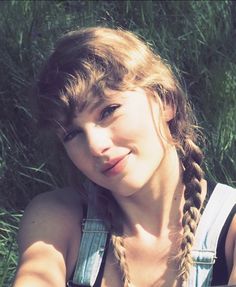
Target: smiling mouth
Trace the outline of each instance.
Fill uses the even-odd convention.
[[[124,168],[126,164],[127,160],[127,158],[130,153],[129,153],[124,156],[119,157],[112,160],[106,164],[105,165],[102,171],[103,174],[107,176],[113,176],[119,174]]]

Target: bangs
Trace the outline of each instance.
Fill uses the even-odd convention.
[[[74,118],[80,113],[81,113],[87,109],[91,110],[91,111],[104,102],[114,97],[115,96],[105,92],[109,89],[103,84],[105,83],[98,82],[89,87],[89,84],[84,82],[83,84],[84,90],[81,86],[82,82],[74,79],[73,82],[68,83],[63,90],[59,94],[57,99],[49,102],[48,109],[50,111],[50,115],[47,117],[48,121],[48,125],[52,127],[56,132],[61,129],[66,130],[72,123]]]

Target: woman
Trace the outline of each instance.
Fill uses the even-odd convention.
[[[42,194],[34,199],[25,212],[20,228],[19,237],[20,261],[14,287],[26,286],[66,286],[95,286],[110,287],[133,286],[140,287],[163,286],[208,286],[212,284],[236,284],[236,221],[234,206],[236,202],[236,191],[227,186],[219,184],[212,186],[204,180],[201,167],[202,153],[197,144],[198,138],[191,109],[179,84],[168,65],[135,35],[123,30],[97,27],[78,30],[67,34],[61,39],[44,67],[38,83],[39,124],[47,129],[51,128],[59,138],[73,164],[87,179],[73,187]]]

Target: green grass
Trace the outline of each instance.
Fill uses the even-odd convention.
[[[100,25],[118,26],[132,30],[148,41],[152,47],[173,65],[195,107],[198,118],[206,136],[206,156],[205,167],[207,176],[236,187],[236,53],[234,48],[236,44],[236,4],[232,1],[75,1],[23,1],[9,0],[0,2],[0,105],[1,109],[0,120],[0,206],[4,208],[0,209],[0,253],[1,257],[0,274],[0,287],[9,286],[16,263],[17,258],[15,246],[15,232],[21,212],[32,198],[37,194],[53,188],[65,184],[66,178],[63,168],[63,156],[58,158],[56,149],[52,148],[51,141],[43,142],[36,127],[31,107],[32,98],[30,94],[31,87],[45,58],[51,49],[57,37],[63,33],[77,27]]]
[[[0,207],[0,220],[1,218],[0,225],[0,286],[10,286],[15,273],[15,269],[17,264],[17,253],[16,236],[18,224],[21,216],[21,212],[8,212]]]

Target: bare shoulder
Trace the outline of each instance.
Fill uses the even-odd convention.
[[[28,240],[24,240],[28,244],[32,243],[30,241],[37,239],[46,240],[48,235],[50,237],[54,235],[55,236],[57,232],[63,231],[64,235],[63,235],[62,239],[67,236],[65,232],[67,230],[68,232],[73,225],[74,229],[79,222],[82,216],[82,207],[79,195],[78,196],[77,192],[69,188],[59,189],[51,192],[47,192],[39,195],[35,197],[32,201],[27,207],[24,213],[22,220],[20,224],[19,237],[19,241],[25,238],[25,235],[27,235]],[[27,248],[24,244],[20,246],[23,250]],[[28,237],[30,232],[30,238]],[[31,236],[32,240],[30,240]]]
[[[78,192],[70,188],[65,188],[41,194],[35,197],[26,209],[20,224],[18,239],[20,258],[18,273],[17,273],[15,286],[27,286],[27,280],[34,282],[35,286],[47,286],[46,282],[50,282],[49,286],[64,286],[66,278],[72,273],[76,258],[71,255],[76,252],[79,246],[81,233],[81,221],[83,214],[81,201]]]

